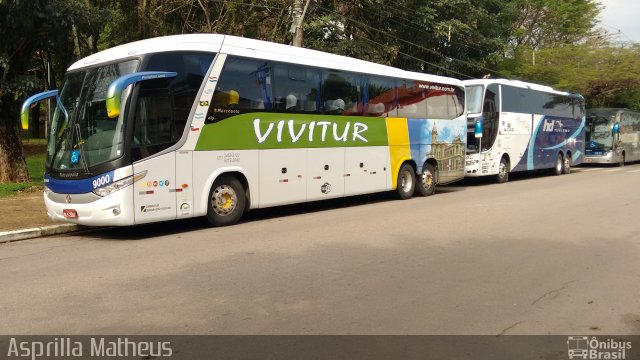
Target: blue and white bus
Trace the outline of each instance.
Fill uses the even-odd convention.
[[[557,91],[550,87],[518,81],[497,79],[463,81],[467,95],[467,146],[465,170],[467,177],[494,176],[497,182],[507,182],[510,172],[550,169],[557,175],[570,173],[571,166],[580,164],[584,158],[585,114],[584,98],[580,95]]]

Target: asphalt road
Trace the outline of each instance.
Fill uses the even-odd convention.
[[[556,177],[536,174],[513,176],[511,182],[499,185],[472,179],[440,188],[435,196],[399,201],[383,194],[252,212],[239,226],[209,229],[200,219],[127,228],[99,230],[65,237],[51,237],[0,245],[0,334],[595,334],[640,334],[640,164],[619,168],[574,169],[574,174]]]

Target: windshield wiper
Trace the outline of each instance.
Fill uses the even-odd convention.
[[[80,160],[83,166],[83,168],[87,176],[91,176],[88,165],[85,158],[86,153],[85,152],[84,145],[84,141],[81,136],[81,128],[79,123],[75,123],[75,127],[77,139],[77,144],[80,150]]]

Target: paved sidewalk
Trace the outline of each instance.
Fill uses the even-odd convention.
[[[78,226],[66,224],[57,224],[52,222],[47,215],[44,203],[42,191],[25,193],[9,197],[0,198],[0,243],[68,232],[78,230]]]

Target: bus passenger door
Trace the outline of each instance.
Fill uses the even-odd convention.
[[[172,151],[163,154],[164,151],[176,143],[183,129],[177,129],[173,117],[171,96],[168,89],[153,88],[149,89],[142,88],[139,92],[135,107],[131,153],[134,175],[146,171],[146,176],[135,184],[134,193],[134,204],[135,224],[172,219],[176,219],[176,194],[175,190],[176,152]]]

